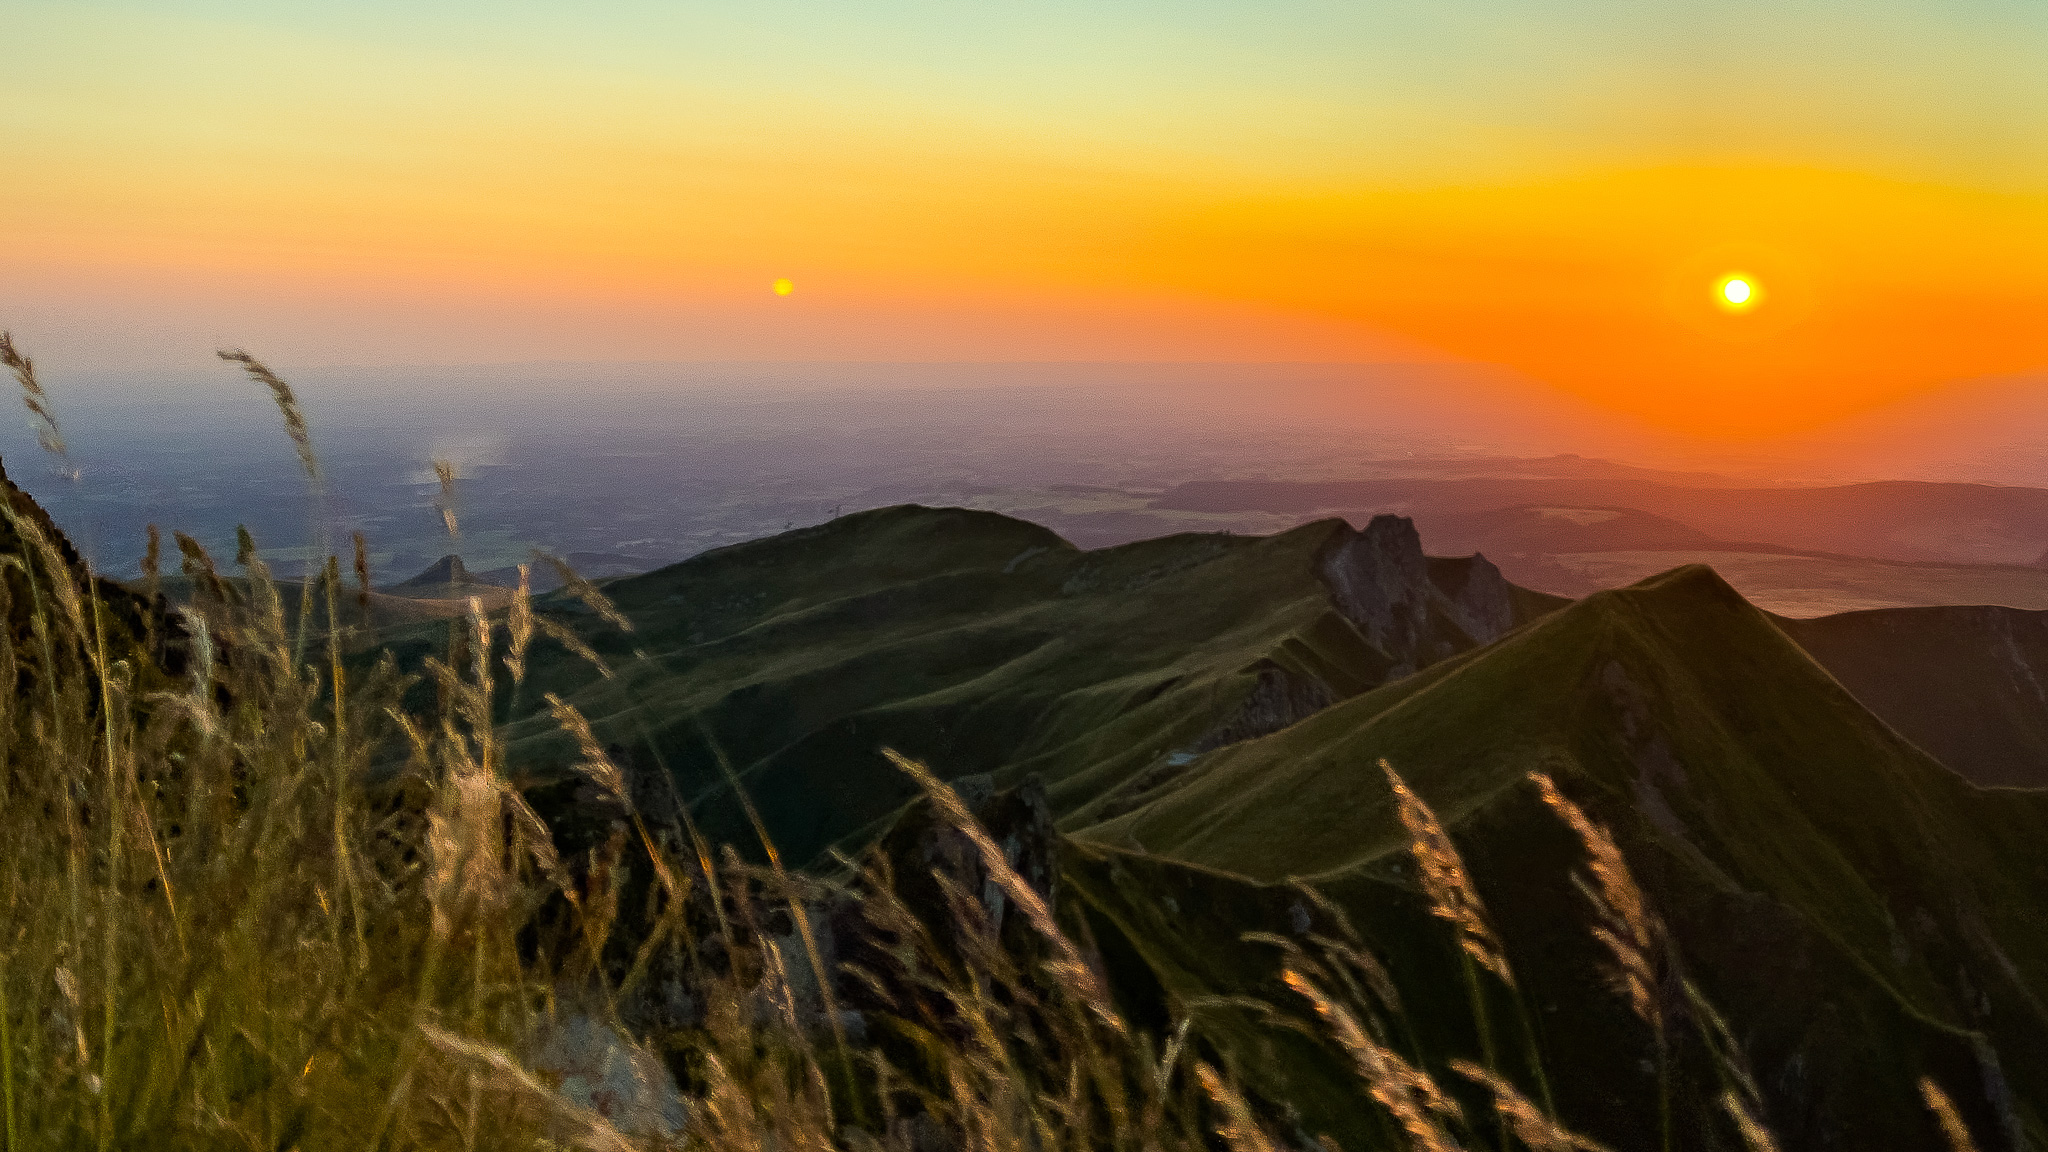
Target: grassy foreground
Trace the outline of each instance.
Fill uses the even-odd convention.
[[[537,644],[597,656],[519,593],[498,613],[478,605],[413,672],[356,651],[369,578],[344,579],[338,557],[287,597],[245,536],[231,580],[194,540],[175,538],[191,605],[167,609],[154,547],[140,592],[93,576],[34,502],[7,483],[0,539],[0,739],[6,742],[0,782],[0,1114],[6,1148],[605,1148],[994,1150],[1335,1148],[1323,1134],[1299,1130],[1288,1100],[1248,1091],[1232,1047],[1193,1024],[1199,1003],[1157,1020],[1111,986],[1109,960],[951,790],[915,760],[894,761],[926,797],[889,837],[825,875],[787,871],[763,831],[752,863],[701,836],[688,810],[616,762],[573,706],[550,702],[600,823],[596,836],[570,839],[535,812],[500,721],[518,709]],[[1250,1007],[1288,1024],[1328,1070],[1372,1102],[1372,1148],[1429,1150],[1597,1148],[1553,1118],[1547,1099],[1560,1070],[1530,1057],[1516,971],[1449,835],[1393,767],[1382,767],[1423,888],[1482,1027],[1486,1058],[1423,1067],[1399,986],[1339,910],[1321,910],[1332,931],[1272,941],[1287,999]],[[1544,776],[1525,782],[1579,844],[1587,919],[1619,1004],[1665,1047],[1680,1026],[1717,1058],[1726,1131],[1709,1146],[1660,1117],[1661,1146],[1775,1147],[1757,1118],[1759,1095],[1711,1005],[1677,973],[1664,931],[1612,839]],[[239,363],[275,396],[312,479],[319,465],[287,384],[244,356]],[[28,360],[0,345],[58,454],[64,443]],[[1956,1149],[1970,1140],[1940,1088],[1923,1080],[1927,1105]],[[569,583],[589,611],[630,628],[598,588]]]

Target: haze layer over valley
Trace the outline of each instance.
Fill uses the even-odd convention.
[[[1523,384],[1440,365],[786,364],[327,369],[296,374],[328,472],[319,500],[308,499],[263,397],[225,371],[178,377],[57,373],[76,477],[39,468],[27,430],[0,440],[19,477],[106,571],[132,573],[148,522],[187,531],[218,549],[245,523],[286,573],[319,541],[364,531],[379,583],[406,581],[448,551],[432,459],[455,464],[462,556],[470,571],[500,582],[536,548],[569,558],[592,577],[645,571],[707,550],[859,510],[907,502],[989,509],[1037,522],[1088,548],[1194,530],[1264,535],[1333,514],[1361,524],[1379,511],[1412,516],[1433,552],[1484,552],[1522,585],[1567,597],[1624,584],[1683,563],[1709,563],[1762,607],[1795,617],[1874,607],[1981,603],[2048,609],[2048,496],[2034,489],[2023,381],[1983,390],[2010,418],[1916,422],[1918,449],[1876,417],[1803,440],[1734,445],[1677,440]]]

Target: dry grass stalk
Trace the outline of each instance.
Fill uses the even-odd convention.
[[[46,451],[60,458],[68,458],[68,449],[50,404],[48,396],[37,377],[33,360],[18,350],[9,332],[0,331],[0,364],[9,369],[22,389],[24,404],[35,418],[39,445]]]
[[[529,565],[518,565],[518,584],[508,611],[506,624],[509,636],[509,645],[505,660],[515,685],[523,683],[526,669],[526,654],[534,634],[534,618],[531,601]]]
[[[1487,919],[1484,905],[1463,865],[1462,858],[1428,805],[1419,798],[1385,759],[1378,761],[1396,797],[1398,815],[1410,838],[1410,849],[1418,867],[1421,883],[1435,915],[1454,924],[1461,945],[1474,961],[1512,988],[1516,985],[1505,951]]]
[[[885,747],[882,754],[920,785],[946,820],[968,838],[990,876],[1055,951],[1051,974],[1075,990],[1103,1022],[1119,1033],[1125,1031],[1123,1022],[1112,1006],[1101,979],[1059,927],[1041,895],[1010,866],[1005,854],[973,817],[955,791],[934,776],[924,765]]]
[[[1922,1077],[1917,1084],[1928,1108],[1934,1115],[1945,1139],[1952,1152],[1976,1152],[1976,1146],[1967,1128],[1949,1097],[1932,1078]]]
[[[686,893],[671,869],[666,855],[659,849],[632,798],[624,773],[600,745],[587,720],[580,711],[550,692],[545,698],[557,723],[576,740],[582,759],[575,767],[602,790],[628,814],[659,880],[673,899],[681,900]]]
[[[451,461],[437,459],[431,462],[440,486],[439,508],[447,531],[451,538],[459,538],[460,532],[454,504],[456,473]]]
[[[530,615],[531,622],[544,634],[575,655],[593,665],[606,680],[614,676],[609,666],[594,649],[572,630],[543,615]]]
[[[1301,894],[1316,910],[1335,924],[1342,936],[1338,939],[1311,932],[1306,938],[1330,956],[1342,961],[1360,976],[1385,1011],[1398,1015],[1404,1012],[1398,990],[1391,974],[1366,944],[1343,909],[1307,882],[1298,879],[1290,881],[1290,887]]]
[[[633,632],[633,624],[593,583],[578,573],[565,561],[552,555],[536,550],[534,554],[550,566],[557,574],[570,594],[595,612],[606,622],[624,632]]]
[[[436,935],[446,937],[451,929],[453,911],[462,907],[493,908],[504,904],[504,877],[501,873],[504,819],[503,789],[488,768],[471,756],[467,743],[456,734],[451,723],[443,723],[447,776],[436,790],[426,818]]]
[[[1729,1090],[1738,1094],[1739,1099],[1752,1108],[1762,1109],[1762,1094],[1754,1079],[1734,1032],[1720,1012],[1691,979],[1681,979],[1680,986],[1685,999],[1686,1010],[1725,1078],[1724,1083],[1733,1082]]]
[[[422,1023],[419,1031],[431,1045],[445,1052],[484,1064],[489,1069],[500,1086],[541,1101],[576,1126],[575,1145],[591,1152],[639,1152],[635,1145],[599,1114],[576,1104],[539,1081],[502,1048],[481,1044],[446,1031],[431,1024]]]
[[[622,808],[631,809],[631,803],[623,773],[603,750],[585,717],[575,708],[550,692],[545,698],[557,723],[576,740],[582,759],[575,768],[586,776]]]
[[[1283,971],[1283,980],[1293,990],[1310,1002],[1354,1063],[1371,1096],[1385,1108],[1408,1135],[1416,1152],[1459,1152],[1459,1146],[1442,1125],[1444,1120],[1462,1121],[1463,1110],[1439,1088],[1432,1078],[1372,1039],[1354,1016],[1301,973],[1290,968]]]
[[[1660,969],[1664,951],[1662,930],[1612,837],[1558,790],[1553,781],[1543,773],[1531,773],[1528,778],[1537,785],[1545,803],[1573,830],[1589,853],[1593,885],[1580,883],[1600,922],[1593,927],[1594,936],[1607,946],[1617,965],[1617,981],[1635,1013],[1661,1035],[1666,1023],[1660,988]]]
[[[1195,1073],[1200,1086],[1223,1116],[1215,1130],[1232,1152],[1276,1152],[1275,1147],[1256,1120],[1246,1100],[1207,1063],[1195,1062]]]
[[[32,516],[16,516],[11,507],[5,510],[12,525],[30,548],[47,575],[47,581],[75,636],[82,638],[88,633],[83,603],[73,570],[48,535]]]
[[[182,556],[181,568],[185,575],[194,581],[194,591],[198,597],[222,605],[233,603],[234,599],[225,581],[221,578],[211,557],[195,539],[180,531],[174,531],[173,536]]]
[[[1495,1109],[1504,1126],[1531,1152],[1607,1152],[1605,1146],[1566,1130],[1503,1078],[1468,1061],[1457,1059],[1449,1063],[1452,1070],[1486,1088],[1494,1097]]]
[[[1719,1099],[1722,1108],[1729,1114],[1749,1152],[1778,1152],[1778,1147],[1774,1137],[1754,1116],[1738,1094],[1731,1090],[1724,1090]]]
[[[244,350],[219,350],[217,354],[223,361],[239,364],[250,378],[269,390],[283,418],[287,434],[294,445],[303,468],[310,479],[319,476],[317,460],[311,441],[309,429],[292,388],[263,363]]]
[[[146,550],[140,566],[146,585],[146,594],[153,599],[158,593],[161,577],[161,538],[158,526],[151,522],[146,529],[147,538]]]
[[[372,586],[370,565],[366,540],[362,531],[352,532],[353,556],[353,569],[357,582],[357,606],[366,619],[369,609]]]

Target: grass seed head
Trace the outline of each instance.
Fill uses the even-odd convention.
[[[633,632],[633,624],[600,590],[565,561],[550,554],[536,551],[535,555],[553,568],[571,595],[590,608],[609,624],[623,632]]]
[[[1207,1063],[1198,1061],[1195,1066],[1196,1077],[1202,1089],[1222,1115],[1216,1131],[1231,1152],[1276,1152],[1275,1146],[1258,1123],[1244,1097]]]
[[[431,463],[440,485],[439,506],[446,530],[451,538],[459,538],[460,530],[454,507],[456,472],[451,461],[436,459]]]
[[[591,664],[606,679],[613,678],[613,672],[606,661],[587,643],[571,629],[545,616],[534,615],[529,618],[540,631],[573,654]]]
[[[1722,1108],[1729,1114],[1748,1152],[1779,1152],[1776,1140],[1766,1128],[1758,1121],[1740,1097],[1732,1090],[1725,1090],[1718,1099]]]
[[[1922,1077],[1917,1084],[1928,1109],[1933,1113],[1951,1152],[1976,1152],[1976,1146],[1967,1128],[1949,1097],[1934,1080],[1928,1077]]]
[[[1407,1063],[1400,1055],[1376,1042],[1353,1014],[1298,971],[1291,968],[1282,971],[1286,985],[1309,1001],[1351,1058],[1370,1095],[1382,1105],[1408,1135],[1415,1152],[1461,1152],[1458,1144],[1444,1127],[1445,1121],[1457,1122],[1463,1119],[1462,1107],[1444,1093],[1429,1075]]]
[[[357,605],[366,616],[369,609],[371,588],[371,573],[366,539],[361,531],[352,532],[353,554],[353,567],[357,582]]]
[[[239,364],[251,379],[265,387],[271,394],[284,420],[286,432],[294,446],[307,477],[317,479],[319,474],[317,458],[312,445],[309,429],[293,390],[289,384],[244,349],[219,350],[217,354],[223,361]]]
[[[140,565],[142,574],[147,584],[150,594],[154,595],[160,582],[161,572],[161,534],[156,524],[152,523],[147,526],[146,550]]]
[[[1607,1152],[1605,1146],[1566,1130],[1502,1077],[1466,1060],[1454,1059],[1449,1063],[1452,1070],[1488,1090],[1493,1096],[1496,1113],[1504,1124],[1529,1152]]]
[[[61,459],[68,460],[68,449],[50,404],[48,396],[37,377],[33,360],[19,351],[9,332],[0,331],[0,364],[9,369],[22,389],[24,404],[35,419],[39,445],[47,452]]]
[[[883,754],[917,783],[931,799],[943,818],[970,840],[989,875],[1054,950],[1050,974],[1076,992],[1100,1020],[1118,1034],[1125,1032],[1125,1025],[1112,1006],[1107,989],[1098,973],[1084,959],[1074,944],[1059,927],[1040,893],[1011,867],[1003,850],[993,842],[953,789],[935,777],[926,766],[885,747]]]
[[[1661,1034],[1665,1024],[1660,973],[1669,961],[1661,924],[1655,919],[1620,850],[1609,833],[1560,792],[1550,777],[1542,773],[1529,773],[1546,804],[1573,830],[1588,852],[1592,880],[1591,885],[1575,877],[1574,882],[1586,896],[1600,922],[1593,927],[1593,935],[1608,948],[1615,961],[1615,978],[1637,1015]]]
[[[1456,848],[1428,805],[1420,799],[1386,760],[1378,761],[1396,797],[1398,815],[1410,837],[1410,851],[1417,863],[1421,884],[1431,903],[1433,914],[1454,924],[1462,948],[1472,959],[1512,988],[1516,983],[1503,946],[1489,923],[1481,900]]]
[[[617,803],[630,810],[631,802],[623,772],[605,752],[597,740],[587,720],[580,711],[550,692],[545,698],[557,723],[576,740],[582,759],[576,766],[577,770],[588,778]]]
[[[518,584],[508,611],[506,624],[509,637],[509,644],[505,659],[515,684],[523,683],[526,669],[526,654],[534,633],[534,617],[531,604],[530,579],[530,565],[518,565]]]

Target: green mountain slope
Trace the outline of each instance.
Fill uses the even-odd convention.
[[[1427,1068],[1485,1055],[1451,935],[1422,898],[1378,758],[1398,764],[1457,839],[1517,968],[1539,1060],[1522,1050],[1513,998],[1485,992],[1501,1069],[1528,1088],[1540,1063],[1567,1122],[1619,1148],[1657,1147],[1657,1059],[1650,1033],[1608,986],[1584,902],[1568,880],[1585,853],[1525,779],[1541,769],[1613,831],[1671,930],[1685,970],[1725,1014],[1786,1148],[1924,1149],[1938,1139],[1916,1090],[1923,1073],[1950,1086],[1983,1148],[2048,1138],[2048,794],[1979,789],[1944,767],[1852,696],[1844,651],[1888,667],[1884,645],[1830,648],[1825,627],[1799,636],[1839,669],[1832,674],[1708,569],[1691,567],[1568,606],[1508,586],[1485,560],[1427,560],[1409,522],[1384,516],[1360,532],[1326,521],[1267,539],[1191,534],[1087,553],[1034,526],[989,513],[897,507],[738,547],[605,587],[636,627],[621,634],[561,595],[540,604],[599,650],[611,677],[543,641],[520,710],[555,691],[577,703],[630,769],[675,782],[712,838],[746,846],[754,835],[716,758],[724,753],[786,856],[800,861],[880,833],[912,793],[875,750],[890,745],[932,764],[972,800],[1037,776],[1060,830],[1060,913],[1095,950],[1134,1020],[1157,1034],[1192,1016],[1198,1045],[1235,1066],[1263,1100],[1289,1102],[1304,1133],[1329,1132],[1345,1149],[1389,1148],[1389,1133],[1337,1053],[1259,1007],[1300,1005],[1277,979],[1280,954],[1245,931],[1298,942],[1339,929],[1296,876],[1358,923],[1402,990],[1407,1050]],[[1734,1148],[1697,1013],[1670,984],[1678,1148]],[[545,776],[570,758],[550,719],[536,713],[515,722],[517,760]]]
[[[1287,730],[1202,757],[1174,787],[1133,812],[1070,832],[1107,850],[1137,851],[1270,884],[1310,875],[1349,905],[1405,980],[1429,988],[1429,971],[1450,959],[1445,934],[1415,917],[1402,832],[1376,760],[1390,758],[1435,807],[1460,846],[1543,1017],[1574,1022],[1548,1034],[1546,1064],[1573,1070],[1559,1090],[1564,1115],[1621,1147],[1650,1147],[1646,1033],[1617,1008],[1603,1008],[1581,904],[1563,878],[1576,857],[1555,818],[1539,804],[1524,774],[1542,769],[1611,829],[1672,928],[1687,966],[1734,1024],[1788,1147],[1927,1148],[1937,1139],[1913,1088],[1918,1074],[1984,1087],[1963,1103],[1987,1146],[2002,1146],[2008,1128],[2041,1136],[2048,1083],[2048,849],[2048,794],[1977,790],[1895,734],[1707,568],[1690,568],[1577,603],[1486,649],[1340,704]],[[1117,885],[1081,883],[1097,902],[1121,911],[1133,950],[1158,956],[1161,970],[1217,947]],[[1684,1097],[1704,1141],[1713,1089],[1697,1068]],[[1456,1019],[1454,992],[1438,987],[1432,1020]]]
[[[1057,813],[1101,815],[1133,806],[1203,750],[1277,729],[1320,708],[1490,639],[1558,602],[1511,589],[1484,560],[1426,560],[1410,523],[1387,516],[1361,533],[1330,520],[1267,539],[1189,534],[1085,553],[1038,526],[987,513],[903,507],[845,517],[829,524],[707,554],[676,566],[605,586],[636,628],[625,636],[587,616],[567,616],[614,667],[611,679],[546,643],[537,653],[527,707],[550,691],[572,700],[627,759],[667,767],[712,834],[742,845],[755,839],[715,757],[727,756],[785,854],[802,861],[894,814],[912,792],[874,750],[890,744],[986,788],[1039,773]],[[515,726],[527,764],[562,763],[568,752],[544,711]]]
[[[1985,785],[2048,786],[2048,613],[1987,605],[1872,610],[1804,620],[1777,620],[1778,625],[1866,705],[1900,733],[1973,782]]]

